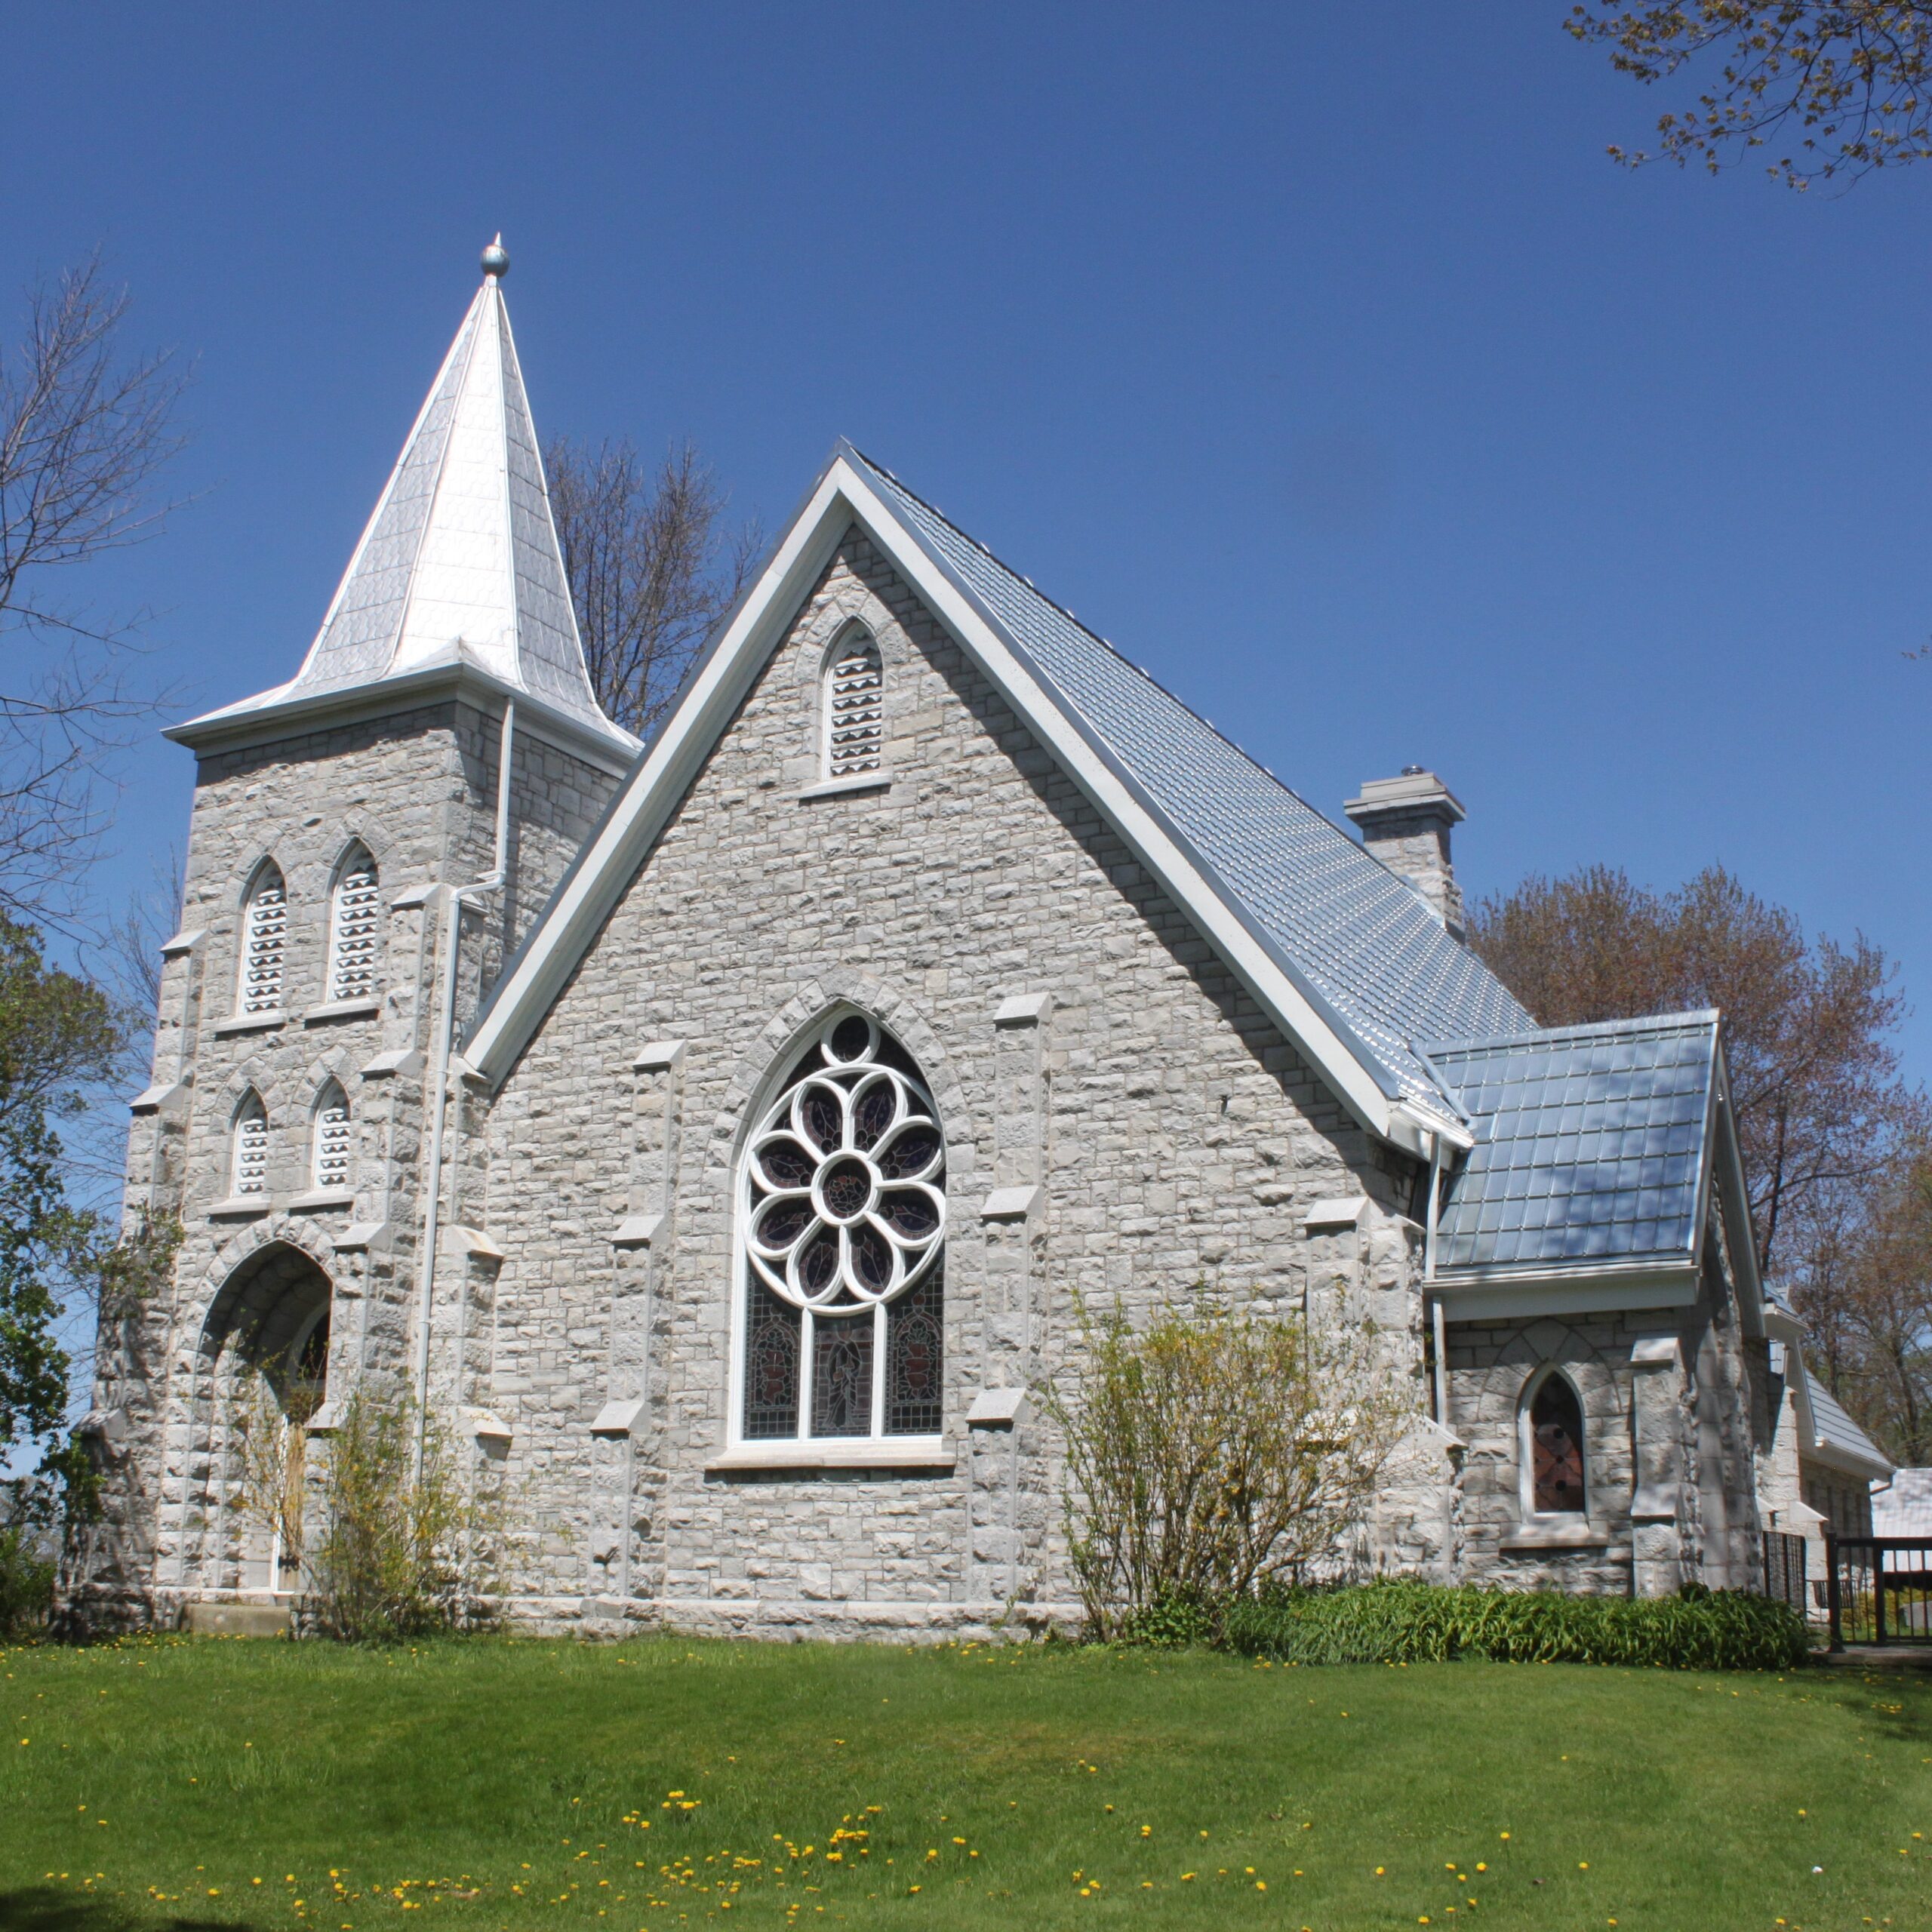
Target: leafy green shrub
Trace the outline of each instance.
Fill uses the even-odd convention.
[[[1693,1584],[1675,1597],[1632,1599],[1386,1580],[1343,1589],[1276,1589],[1226,1604],[1218,1618],[1220,1640],[1233,1650],[1276,1660],[1311,1663],[1426,1662],[1471,1656],[1505,1662],[1566,1662],[1686,1669],[1783,1669],[1803,1663],[1810,1645],[1804,1619],[1786,1604],[1746,1592],[1711,1591]]]
[[[419,1452],[416,1405],[405,1395],[386,1399],[364,1386],[350,1395],[330,1437],[321,1487],[326,1524],[313,1549],[314,1582],[310,1606],[323,1634],[349,1642],[387,1642],[482,1623],[480,1600],[489,1589],[501,1512],[500,1496],[465,1484],[447,1430],[434,1415],[423,1421]]]
[[[51,1558],[42,1552],[31,1529],[17,1523],[0,1527],[0,1636],[10,1636],[38,1628],[45,1622],[52,1606],[57,1565]]]
[[[1368,1505],[1386,1460],[1413,1414],[1372,1326],[1319,1333],[1297,1316],[1235,1311],[1211,1303],[1165,1311],[1145,1331],[1135,1331],[1120,1305],[1098,1316],[1077,1300],[1081,1345],[1069,1388],[1047,1389],[1044,1405],[1066,1442],[1065,1513],[1072,1563],[1091,1630],[1101,1637],[1119,1636],[1168,1604],[1232,1599],[1269,1578],[1297,1574],[1330,1555]]]

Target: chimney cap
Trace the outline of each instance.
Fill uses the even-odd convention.
[[[1350,818],[1362,826],[1386,817],[1414,815],[1440,817],[1452,825],[1466,817],[1466,810],[1437,774],[1420,767],[1409,766],[1398,777],[1364,782],[1359,796],[1346,801],[1343,810]]]

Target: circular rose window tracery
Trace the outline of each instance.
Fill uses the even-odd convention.
[[[768,1110],[754,1136],[746,1165],[746,1252],[758,1276],[787,1303],[823,1315],[851,1314],[891,1301],[921,1279],[940,1254],[945,1223],[944,1145],[930,1096],[916,1078],[888,1060],[878,1027],[865,1016],[850,1013],[826,1026],[801,1071]]]

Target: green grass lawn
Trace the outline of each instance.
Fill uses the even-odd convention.
[[[0,1926],[45,1932],[162,1926],[637,1928],[855,1923],[890,1927],[1195,1927],[1652,1928],[1932,1927],[1932,1678],[1814,1671],[1781,1678],[1530,1666],[1278,1668],[1213,1654],[732,1644],[653,1638],[613,1646],[454,1641],[389,1654],[264,1641],[166,1639],[82,1650],[34,1647],[0,1654],[8,1727],[0,1749]]]

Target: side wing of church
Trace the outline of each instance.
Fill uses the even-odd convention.
[[[1826,1435],[1795,1353],[1800,1331],[1758,1281],[1715,1013],[1541,1030],[1463,943],[1448,841],[1461,807],[1427,772],[1365,786],[1343,832],[879,466],[841,444],[648,745],[608,721],[586,677],[493,251],[485,278],[308,657],[290,683],[174,731],[198,761],[183,926],[166,952],[153,1084],[133,1104],[128,1211],[178,1215],[186,1232],[169,1288],[103,1333],[91,1432],[109,1503],[69,1590],[75,1613],[105,1623],[176,1620],[195,1604],[291,1601],[302,1553],[241,1506],[235,1391],[251,1368],[284,1401],[293,1442],[327,1434],[358,1385],[406,1391],[515,1501],[505,1614],[544,1627],[936,1635],[1074,1620],[1057,1444],[1039,1397],[1078,1368],[1079,1301],[1152,1312],[1206,1294],[1376,1329],[1411,1393],[1414,1423],[1355,1560],[1428,1577],[1629,1594],[1761,1583],[1766,1531],[1816,1532],[1821,1454],[1855,1490],[1860,1437]]]

